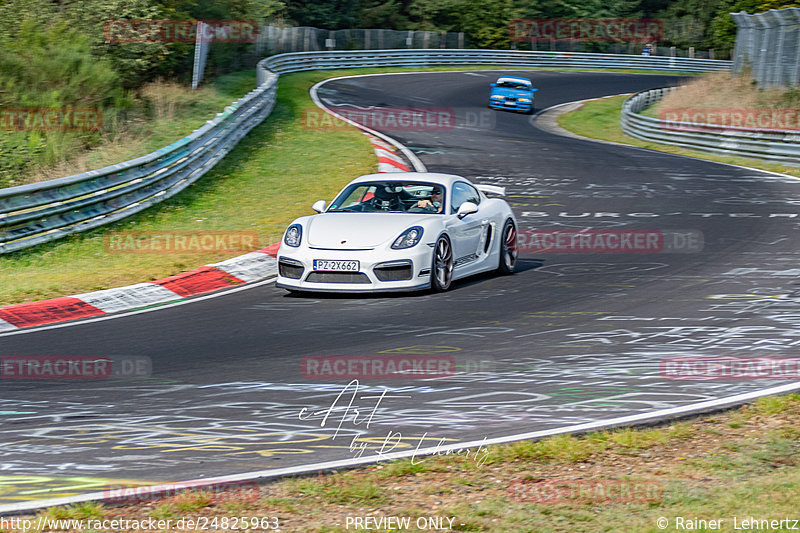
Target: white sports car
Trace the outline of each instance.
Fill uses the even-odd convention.
[[[485,193],[504,194],[504,188],[487,185],[474,185],[461,176],[433,173],[386,173],[361,176],[346,186],[327,208],[323,200],[316,202],[312,208],[320,214],[297,218],[286,230],[278,252],[278,286],[292,291],[359,292],[414,290],[430,288],[437,292],[447,290],[454,279],[492,270],[505,274],[513,273],[517,257],[517,234],[515,218],[509,205],[503,199],[487,197]]]

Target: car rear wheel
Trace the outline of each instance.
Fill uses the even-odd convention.
[[[505,223],[501,236],[499,264],[497,270],[501,274],[506,275],[514,272],[518,255],[517,238],[517,232],[514,222],[509,218]]]
[[[451,243],[449,239],[446,235],[441,235],[437,241],[433,253],[431,273],[431,289],[435,292],[442,292],[447,290],[450,286],[452,282],[454,266],[454,262]]]

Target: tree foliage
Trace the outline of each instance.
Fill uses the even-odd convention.
[[[156,78],[176,78],[188,81],[191,74],[194,45],[190,43],[106,43],[104,37],[104,25],[112,19],[247,19],[329,29],[370,28],[464,32],[472,47],[509,48],[509,23],[516,18],[656,18],[664,21],[665,35],[659,45],[716,49],[719,53],[732,48],[737,28],[729,13],[744,10],[751,13],[800,5],[800,0],[310,0],[97,0],[0,0],[0,46],[9,48],[11,55],[0,49],[4,70],[0,71],[0,86],[18,83],[12,62],[19,60],[20,43],[31,43],[32,35],[22,35],[27,32],[40,33],[46,43],[55,38],[63,39],[63,49],[53,50],[36,45],[27,52],[27,68],[49,67],[50,63],[88,54],[98,60],[97,68],[117,74],[113,79],[98,74],[99,83],[111,83],[130,90]],[[213,71],[240,68],[249,60],[249,45],[226,44],[214,48],[207,67]],[[81,75],[75,70],[75,81],[56,76],[50,82],[67,87],[60,92],[68,95]],[[32,57],[42,53],[49,57]]]

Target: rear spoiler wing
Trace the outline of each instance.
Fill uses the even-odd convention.
[[[487,193],[496,194],[500,195],[505,196],[505,187],[495,186],[494,185],[476,184],[475,187],[482,192]]]

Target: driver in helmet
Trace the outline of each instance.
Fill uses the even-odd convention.
[[[418,201],[417,207],[424,208],[432,212],[440,213],[444,210],[443,199],[443,193],[441,187],[436,186],[432,190],[430,199],[423,199]]]

